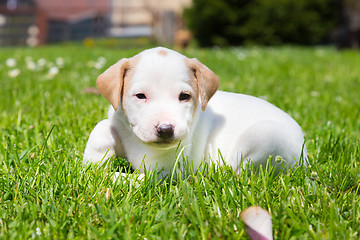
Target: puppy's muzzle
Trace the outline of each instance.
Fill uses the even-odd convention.
[[[162,140],[166,142],[172,141],[174,137],[174,126],[171,124],[159,124],[156,128],[157,132],[157,136]]]

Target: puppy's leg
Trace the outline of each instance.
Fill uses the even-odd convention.
[[[294,126],[285,126],[279,123],[272,121],[263,121],[253,125],[241,135],[235,147],[234,145],[236,157],[231,160],[236,162],[229,163],[238,171],[240,171],[245,167],[249,159],[255,167],[261,166],[265,167],[270,156],[272,156],[272,164],[275,168],[275,174],[279,173],[282,168],[285,169],[296,164],[296,162],[301,163],[306,167],[306,150],[304,145],[304,141],[301,129]]]
[[[83,164],[86,165],[92,163],[98,163],[103,164],[104,162],[115,154],[121,157],[125,157],[124,151],[119,138],[115,129],[111,124],[111,120],[107,119],[98,123],[91,133],[88,140],[85,150],[83,158]]]

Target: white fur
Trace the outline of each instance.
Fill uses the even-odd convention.
[[[189,101],[179,102],[179,94],[184,91],[195,95],[196,90],[191,87],[191,79],[188,66],[184,62],[186,57],[176,52],[163,48],[156,48],[142,52],[131,79],[131,86],[122,99],[126,99],[122,107],[121,102],[116,112],[111,106],[107,119],[99,122],[90,135],[84,154],[83,164],[96,163],[106,160],[114,154],[128,159],[133,168],[140,168],[143,160],[147,169],[163,169],[163,174],[171,174],[177,155],[182,150],[182,154],[192,161],[196,170],[202,161],[210,156],[213,161],[217,161],[220,151],[226,163],[236,171],[240,171],[247,163],[246,159],[251,160],[254,166],[265,165],[270,156],[283,158],[282,162],[271,161],[278,171],[282,166],[286,167],[295,165],[302,156],[306,157],[306,150],[302,131],[298,124],[287,114],[264,100],[247,95],[218,91],[209,101],[205,111],[201,110],[198,96]],[[160,124],[170,124],[174,126],[174,136],[172,142],[161,142],[155,128]],[[137,98],[136,93],[146,93],[147,100]],[[158,51],[166,51],[166,56],[161,55]],[[307,161],[302,161],[305,166]]]

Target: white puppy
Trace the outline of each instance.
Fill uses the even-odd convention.
[[[306,166],[306,152],[302,130],[296,122],[287,114],[264,100],[247,95],[216,91],[218,87],[218,77],[209,69],[196,59],[190,59],[177,52],[161,47],[144,51],[137,55],[128,59],[122,59],[108,69],[97,78],[97,85],[102,94],[107,98],[112,105],[108,114],[108,119],[99,122],[91,133],[84,154],[83,164],[100,163],[114,155],[128,159],[133,168],[145,168],[140,164],[144,161],[146,169],[152,169],[163,170],[162,175],[171,173],[180,150],[192,163],[196,170],[204,158],[219,162],[219,150],[224,161],[236,171],[240,171],[251,160],[254,166],[266,165],[268,158],[272,156],[272,164],[279,171],[282,166],[287,167],[299,162]],[[180,157],[180,164],[184,157]]]

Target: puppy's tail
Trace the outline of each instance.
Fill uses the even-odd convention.
[[[115,110],[112,105],[109,107],[108,114],[108,119],[110,119],[115,112]]]

